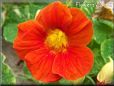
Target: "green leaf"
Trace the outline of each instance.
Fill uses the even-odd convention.
[[[96,6],[96,5],[99,0],[84,0],[83,4],[81,5],[81,9],[85,12],[88,17],[91,18],[91,17],[95,10]]]
[[[63,78],[60,80],[59,79],[59,84],[64,85],[72,85],[70,84],[77,85],[82,84],[85,78],[85,77],[86,76],[82,77],[76,80],[67,80]]]
[[[30,18],[31,20],[30,15],[30,8],[28,4],[26,5],[22,5],[24,4],[20,5],[17,5],[18,9],[19,9],[21,18],[19,19],[24,20],[21,22],[29,20]],[[33,9],[34,9],[34,8],[33,7]]]
[[[59,84],[64,85],[71,85],[71,82],[65,79],[61,79],[60,81],[59,79]]]
[[[4,7],[5,8],[4,11],[5,9],[7,16],[6,14],[6,18],[5,25],[6,25],[10,23],[14,23],[12,22],[17,23],[24,21],[24,18],[22,18],[21,13],[21,11],[20,11],[18,6],[14,4],[5,4]]]
[[[46,4],[35,4],[32,3],[28,4],[6,4],[4,5],[5,9],[6,12],[7,10],[6,20],[6,24],[16,22],[14,23],[18,23],[26,21],[30,19],[34,19],[35,15],[37,11],[38,10],[43,8]]]
[[[100,45],[93,39],[89,45],[87,46],[93,51],[94,57],[94,63],[92,69],[89,74],[89,75],[96,76],[99,71],[101,68],[105,63],[105,61],[103,57],[101,56]]]
[[[25,75],[29,78],[32,78],[32,76],[27,67],[25,63],[23,69]]]
[[[113,26],[114,28],[114,23],[113,25],[114,22],[108,20],[100,19],[99,20],[99,21],[105,24],[111,28],[109,29],[114,29]]]
[[[78,85],[82,84],[85,78],[85,76],[80,78],[79,78],[76,80],[70,80],[70,82],[74,85]]]
[[[15,23],[10,23],[6,25],[5,25],[3,29],[5,29],[3,31],[3,35],[6,41],[13,43],[11,42],[13,42],[15,37],[16,37],[17,31],[17,24]]]
[[[6,57],[5,58],[1,52],[0,54],[0,74],[2,71],[2,64],[4,61]],[[0,79],[3,77],[1,76],[0,76]],[[0,81],[1,81],[1,80],[0,80]]]
[[[16,79],[10,67],[5,63],[4,64],[5,58],[2,53],[0,58],[2,58],[0,61],[1,63],[2,61],[2,76],[0,77],[2,80],[1,79],[2,82],[0,83],[5,84],[15,84],[16,83]]]
[[[15,84],[16,82],[16,78],[15,78],[13,73],[12,72],[12,71],[7,65],[3,64],[2,67],[2,84]]]
[[[36,15],[37,10],[41,9],[46,5],[44,4],[35,4],[29,3],[31,4],[24,5],[20,5],[20,8],[19,5],[17,5],[19,10],[21,14],[21,18],[23,21],[29,20],[30,19],[34,19],[35,17],[35,13]],[[23,20],[23,19],[24,19],[25,20]]]
[[[12,43],[13,42],[15,37],[17,33],[17,24],[31,19],[34,19],[36,13],[38,9],[40,9],[44,7],[46,5],[44,4],[40,4],[42,5],[36,4],[19,4],[17,5],[4,5],[6,9],[5,9],[7,13],[6,20],[6,24],[5,22],[3,29],[4,27],[4,32],[3,33],[5,40]]]
[[[95,39],[97,43],[100,44],[102,43],[100,42],[102,42],[106,39],[110,38],[112,33],[112,28],[108,25],[104,23],[103,22],[96,19],[93,19],[94,29],[94,41]]]
[[[100,69],[105,63],[105,61],[103,57],[101,56],[100,45],[93,39],[89,45],[87,46],[93,51],[94,57],[94,63],[91,71],[90,71],[89,75],[96,76]]]
[[[96,48],[100,48],[100,45],[93,39],[92,39],[88,46],[91,50],[95,49]]]
[[[90,73],[89,74],[89,75],[96,76],[97,74],[105,63],[105,61],[103,57],[102,58],[100,51],[101,53],[100,48],[95,48],[93,49],[94,57],[94,64],[92,69]]]
[[[107,60],[110,58],[108,57],[113,57],[114,59],[113,53],[114,43],[114,39],[108,39],[104,41],[103,41],[101,45],[101,53],[102,57],[106,59]]]
[[[91,76],[87,75],[87,77],[86,75],[83,83],[83,85],[95,85],[95,82]]]
[[[38,10],[42,9],[45,5],[45,4],[40,5],[42,4],[31,4],[29,5],[30,13],[30,18],[34,19],[35,17],[35,15],[37,11]]]
[[[32,76],[25,63],[23,68],[24,76],[23,78],[26,79],[31,80],[36,84],[42,84]]]

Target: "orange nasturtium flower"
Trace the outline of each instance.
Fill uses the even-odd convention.
[[[93,33],[92,23],[85,15],[80,9],[74,8],[69,8],[60,2],[58,1],[57,1],[50,4],[41,10],[34,20],[30,20],[25,22],[18,25],[18,33],[13,46],[20,58],[26,62],[28,68],[33,76],[38,80],[45,82],[53,82],[58,80],[62,78],[62,77],[68,80],[75,80],[80,78],[84,76],[91,70],[93,63],[93,54],[89,48],[88,49],[87,45],[91,40]]]

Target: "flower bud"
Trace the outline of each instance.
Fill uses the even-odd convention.
[[[97,76],[97,80],[101,83],[106,84],[108,84],[112,82],[113,74],[114,76],[113,65],[113,61],[110,57],[110,61],[104,65],[100,71]]]
[[[41,10],[37,10],[37,11],[35,15],[35,20],[38,15],[40,11]]]

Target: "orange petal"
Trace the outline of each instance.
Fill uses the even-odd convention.
[[[76,8],[70,8],[70,9],[72,16],[72,22],[70,26],[66,29],[66,34],[68,37],[69,41],[69,45],[72,46],[80,46],[84,45],[84,46],[88,44],[91,40],[93,33],[92,23],[80,9]]]
[[[51,4],[50,4],[41,10],[37,17],[36,18],[37,21],[41,23],[41,24],[45,26],[45,28],[53,29],[54,28],[64,29],[65,28],[70,24],[72,20],[72,16],[69,9],[68,8],[68,7],[61,3],[62,2],[57,1],[55,2]]]
[[[14,40],[13,47],[14,48],[21,59],[24,59],[24,57],[26,54],[26,53],[39,48],[39,47],[43,46],[43,41],[45,37],[45,33],[43,28],[42,28],[40,24],[39,25],[37,21],[33,21],[32,20],[22,23],[21,22],[18,26],[18,33],[16,39]]]
[[[74,34],[72,32],[71,35],[69,37],[69,46],[73,46],[71,47],[76,46],[85,46],[90,43],[90,42],[92,38],[93,32],[92,24],[90,21],[82,30]]]
[[[91,51],[89,51],[91,50],[85,47],[80,47],[78,48],[72,48],[67,51],[69,52],[64,53],[60,53],[55,57],[54,62],[52,68],[53,73],[55,73],[63,77],[68,80],[75,80],[84,76],[91,70],[93,63],[93,55]]]
[[[76,8],[69,8],[72,15],[72,22],[68,29],[68,33],[76,33],[83,29],[85,25],[86,26],[89,22],[89,20],[86,16],[80,9]]]
[[[42,47],[39,49],[31,52],[26,55],[25,60],[30,71],[35,78],[35,79],[45,82],[51,82],[59,80],[61,77],[59,75],[55,74],[52,73],[52,67],[53,61],[55,57],[56,56],[52,53],[54,52],[49,51],[47,48],[43,47]]]

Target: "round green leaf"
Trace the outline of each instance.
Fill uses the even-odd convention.
[[[2,78],[1,83],[4,84],[15,84],[16,83],[16,79],[10,67],[5,63],[4,62],[5,58],[2,53],[0,58],[3,58],[1,59],[2,65],[2,73],[1,80]]]
[[[101,53],[102,57],[109,59],[107,58],[112,57],[114,58],[113,53],[114,43],[114,39],[108,39],[104,41],[103,41],[101,45]]]
[[[17,33],[17,24],[15,23],[10,23],[4,26],[3,35],[6,41],[13,43],[11,42],[13,42],[15,37]]]
[[[95,39],[97,43],[100,44],[102,43],[100,42],[102,42],[106,39],[110,38],[112,33],[112,28],[108,25],[96,19],[93,19],[94,29],[94,41]]]

